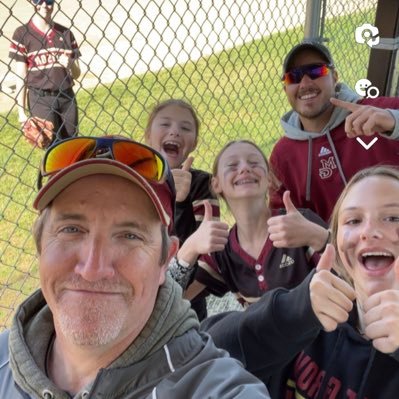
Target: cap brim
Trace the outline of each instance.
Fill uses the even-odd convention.
[[[169,216],[165,210],[158,196],[147,180],[131,168],[117,161],[104,158],[96,158],[81,161],[63,169],[55,175],[51,176],[49,180],[39,191],[32,206],[40,212],[51,203],[63,190],[76,181],[81,178],[93,175],[102,174],[118,176],[126,179],[141,187],[149,197],[154,205],[162,223],[168,227],[171,221]]]

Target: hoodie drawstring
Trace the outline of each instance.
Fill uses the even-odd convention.
[[[45,399],[52,399],[54,398],[54,394],[50,391],[46,389],[45,388],[42,392],[42,398]]]

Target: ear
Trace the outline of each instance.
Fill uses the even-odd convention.
[[[161,266],[161,271],[159,277],[159,285],[161,285],[165,282],[167,269],[172,258],[177,254],[179,247],[179,241],[177,237],[176,236],[172,236],[171,238],[170,236],[170,243],[168,251],[167,259],[164,265]]]
[[[211,180],[211,185],[213,192],[220,195],[222,192],[222,190],[220,186],[220,182],[218,177],[217,176],[213,176]]]
[[[338,73],[336,69],[334,69],[332,74],[335,85],[338,81]]]

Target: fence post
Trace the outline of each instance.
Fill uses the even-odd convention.
[[[398,64],[399,48],[399,1],[379,0],[376,13],[375,26],[379,29],[380,43],[372,48],[369,61],[368,74],[367,78],[373,83],[373,85],[379,88],[381,95],[399,96],[399,68]]]
[[[306,6],[306,14],[304,30],[304,39],[320,39],[320,24],[321,18],[322,0],[308,0]]]

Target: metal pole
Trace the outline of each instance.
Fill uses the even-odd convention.
[[[308,0],[306,6],[306,14],[304,30],[304,35],[305,39],[320,39],[320,25],[322,5],[322,0]]]

